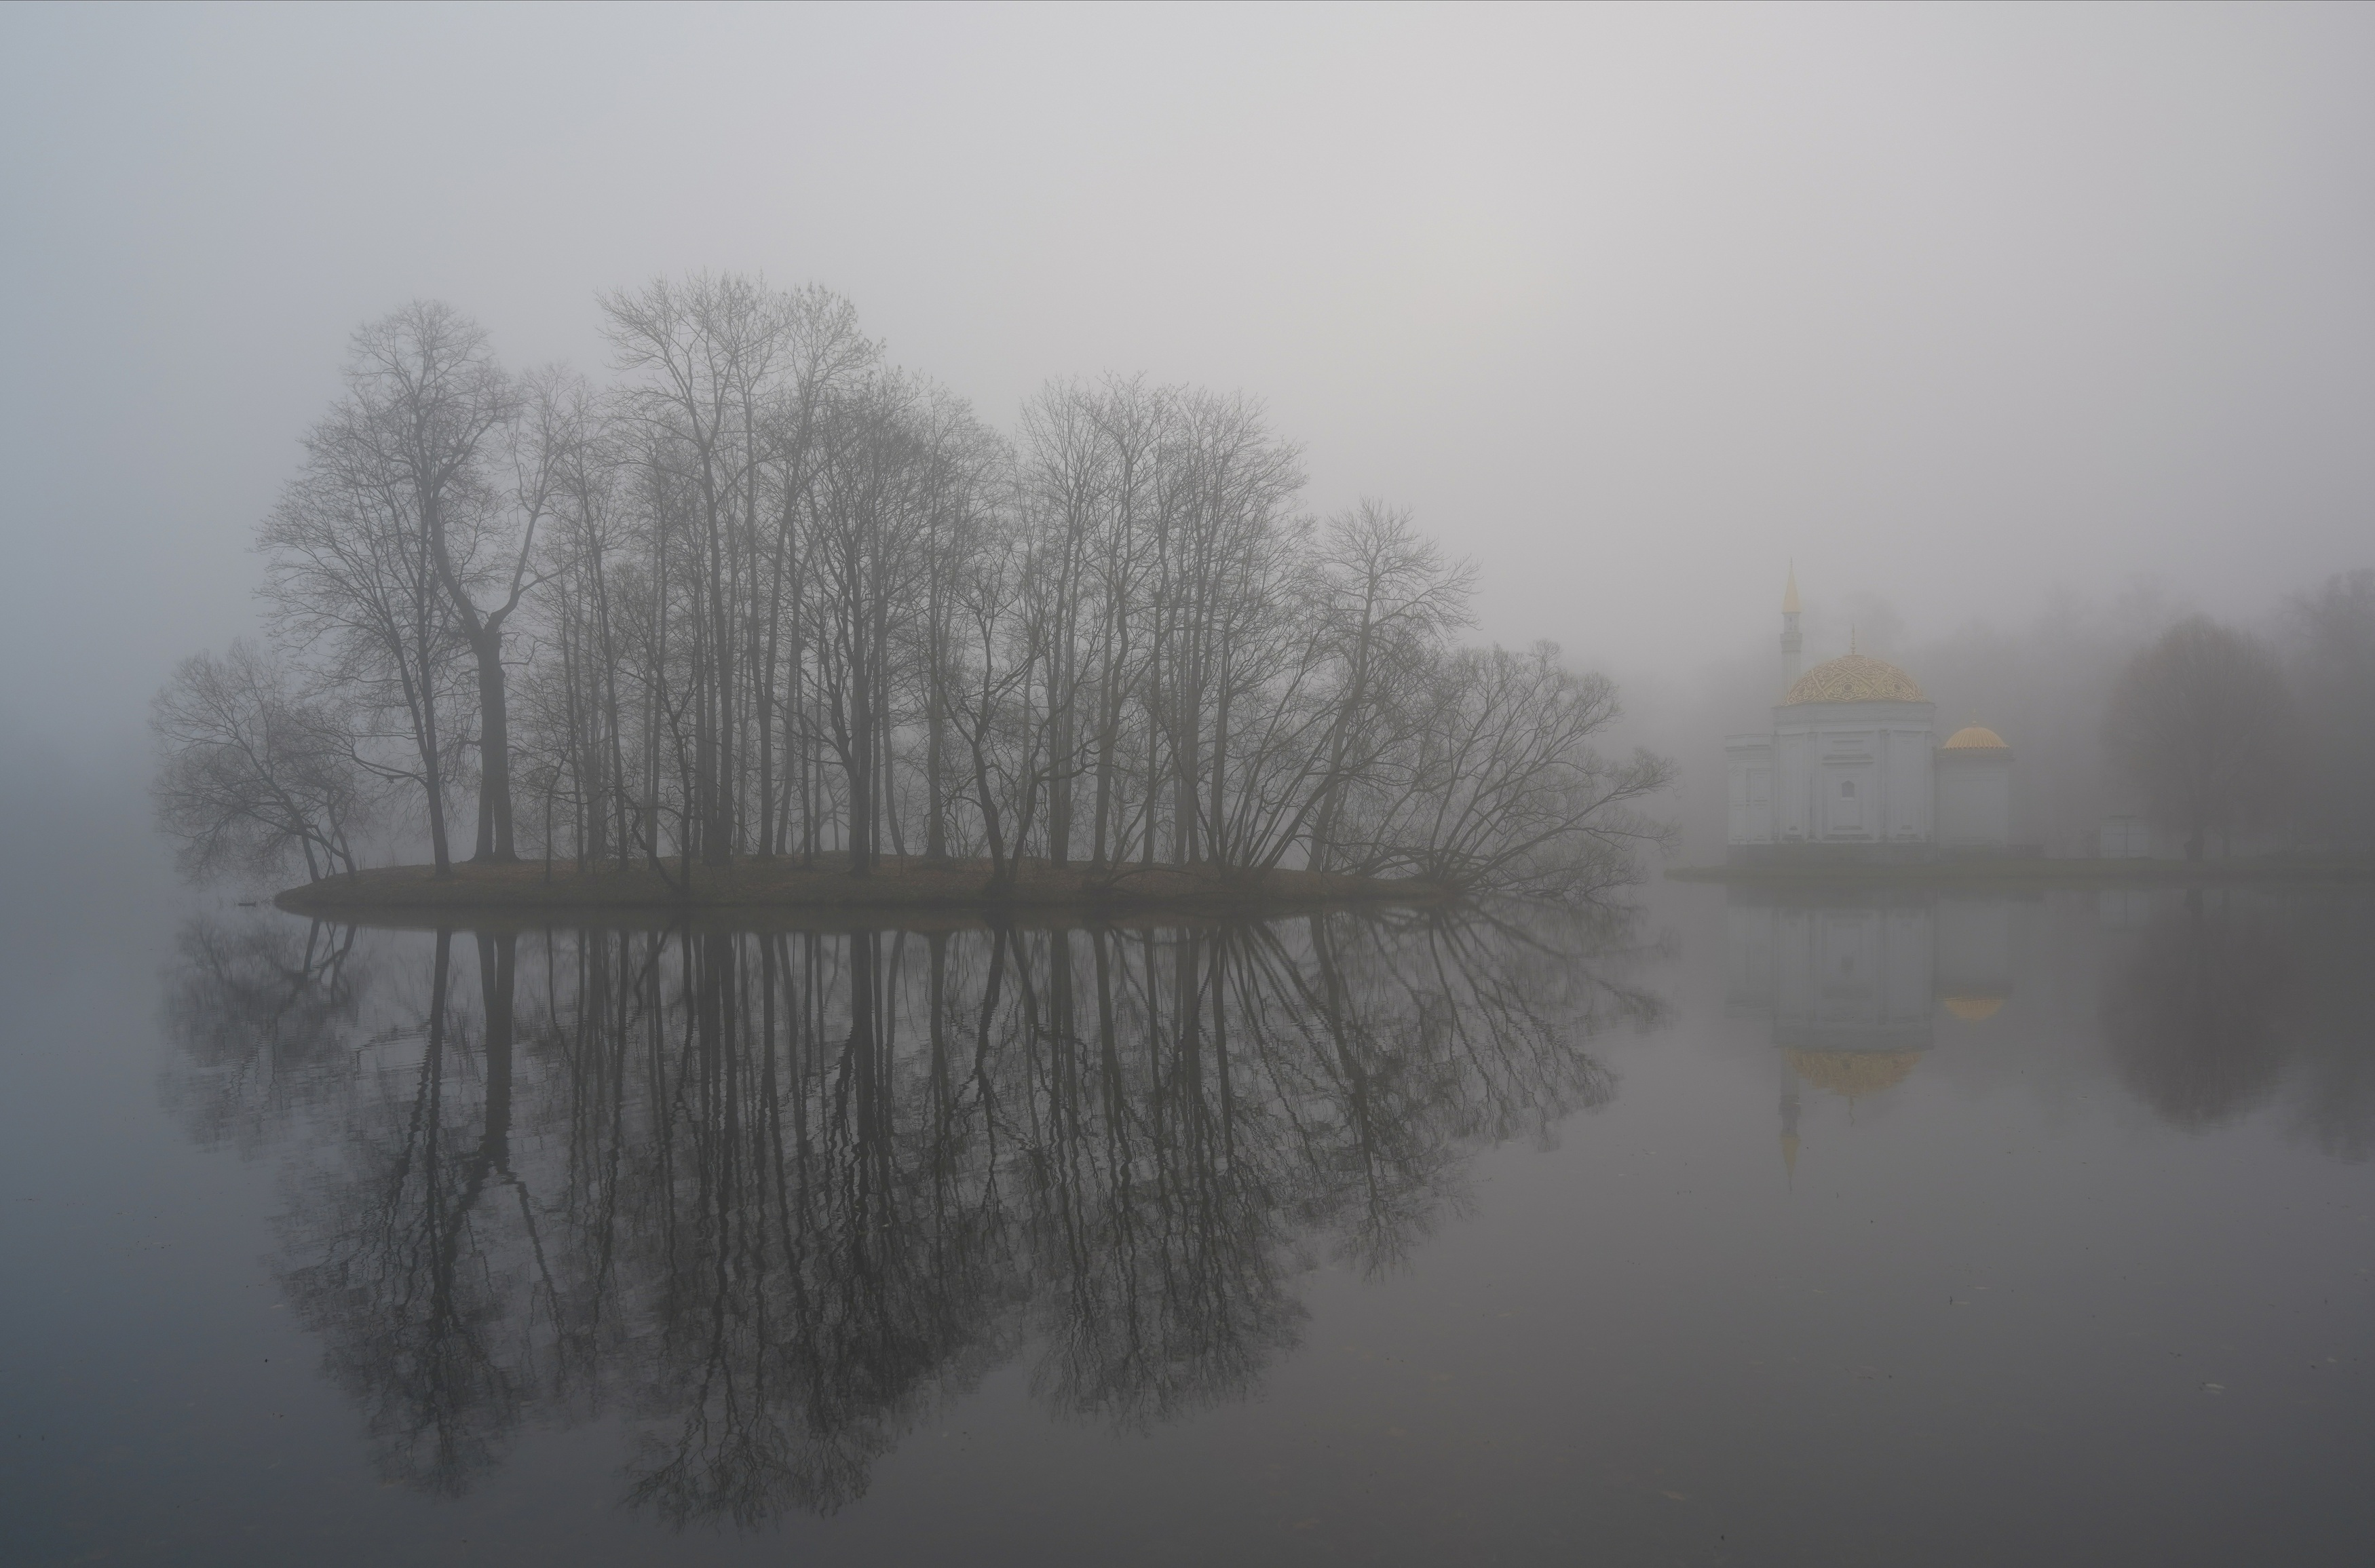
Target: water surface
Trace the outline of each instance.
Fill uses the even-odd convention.
[[[7,1420],[0,1546],[10,1562],[1566,1562],[2359,1561],[2375,1523],[2375,903],[2340,894],[1799,897],[1670,887],[1628,912],[1322,914],[1265,924],[926,933],[589,929],[360,931],[217,902],[164,922],[89,920],[27,934],[9,979]]]

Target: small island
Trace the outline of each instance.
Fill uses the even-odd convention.
[[[854,874],[841,857],[745,857],[722,866],[695,865],[688,880],[680,862],[580,869],[573,862],[464,863],[441,878],[429,865],[375,867],[299,885],[278,893],[274,903],[289,913],[373,923],[448,916],[628,914],[645,918],[727,911],[795,919],[803,914],[845,920],[857,912],[886,912],[901,917],[952,915],[972,923],[1002,916],[1095,918],[1118,914],[1267,915],[1355,903],[1415,907],[1457,904],[1465,895],[1449,885],[1414,878],[1377,877],[1288,868],[1056,864],[1039,858],[1009,864],[999,878],[987,860],[884,855],[866,874]]]
[[[987,920],[1273,914],[1318,903],[1438,902],[1463,895],[1577,901],[1634,882],[1669,831],[1641,808],[1672,781],[1666,758],[1606,747],[1621,711],[1614,683],[1540,643],[1470,645],[1476,572],[1382,500],[1311,516],[1299,450],[1249,397],[1127,377],[1049,383],[1003,432],[885,359],[845,300],[708,273],[600,298],[619,380],[506,371],[482,326],[442,302],[416,301],[357,330],[334,398],[258,536],[268,637],[185,659],[155,701],[157,813],[189,873],[308,878],[275,902],[299,914],[419,921],[632,911],[638,921],[727,910],[772,923],[871,908]]]

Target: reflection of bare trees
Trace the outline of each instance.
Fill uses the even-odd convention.
[[[498,1460],[519,1422],[617,1412],[634,1429],[631,1499],[672,1518],[757,1522],[787,1508],[828,1510],[864,1492],[871,1467],[930,1406],[1022,1352],[1053,1410],[1134,1426],[1247,1392],[1299,1330],[1291,1275],[1328,1246],[1365,1268],[1389,1265],[1457,1195],[1467,1149],[1548,1127],[1612,1091],[1584,1043],[1603,1028],[1654,1018],[1657,999],[1615,979],[1624,928],[1329,914],[1281,925],[1164,931],[767,934],[594,932],[476,938],[478,985],[468,985],[469,938],[389,938],[383,961],[397,1023],[344,1032],[348,1069],[322,1076],[310,1111],[324,1155],[296,1185],[285,1228],[288,1287],[367,1420],[388,1476],[446,1491]],[[214,1061],[241,1030],[233,1020],[184,1032]],[[186,997],[195,1017],[229,1017],[207,985],[194,977]],[[192,938],[200,971],[245,973],[206,938]]]
[[[2295,1128],[2331,1154],[2363,1161],[2375,1146],[2375,984],[2365,957],[2375,946],[2375,909],[2357,898],[2273,901],[2242,894],[2195,891],[2161,912],[2121,973],[2115,973],[2104,1013],[2107,1040],[2121,1074],[2141,1098],[2179,1126],[2204,1128],[2276,1097],[2286,1101]]]
[[[360,979],[352,960],[356,933],[312,923],[302,929],[274,914],[245,921],[199,920],[183,929],[165,1005],[166,1026],[183,1055],[167,1076],[166,1095],[182,1113],[195,1139],[206,1146],[230,1141],[251,1152],[293,1111],[303,1078],[337,1059],[348,1034],[358,1026]]]
[[[287,1289],[305,1321],[325,1333],[331,1374],[362,1405],[384,1473],[438,1491],[456,1492],[500,1454],[502,1434],[518,1421],[527,1374],[513,1364],[527,1333],[516,1276],[526,1269],[501,1202],[511,1100],[507,997],[486,1010],[474,1051],[466,1010],[454,996],[451,934],[435,937],[428,1005],[417,1060],[401,1083],[384,1081],[389,1093],[361,1096],[344,1129],[349,1159],[306,1193],[290,1222],[291,1238],[307,1260],[289,1271]],[[480,938],[481,973],[489,1001],[510,978],[509,939]],[[310,1222],[313,1213],[337,1216],[326,1231]]]
[[[2338,901],[2300,923],[2293,954],[2299,993],[2289,1011],[2301,1089],[2297,1097],[2296,1126],[2327,1153],[2358,1162],[2375,1153],[2375,971],[2370,971],[2367,956],[2375,949],[2375,908]]]
[[[2271,1092],[2281,1072],[2283,1050],[2275,1005],[2286,982],[2286,947],[2271,911],[2216,896],[2206,902],[2198,890],[2151,925],[2123,975],[2116,979],[2105,1009],[2106,1038],[2121,1074],[2137,1095],[2172,1123],[2191,1128],[2206,1127],[2247,1109]]]

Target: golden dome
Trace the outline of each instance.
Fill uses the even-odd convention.
[[[1943,1006],[1951,1015],[1966,1022],[1977,1023],[1993,1016],[2002,1008],[2003,997],[1969,995],[1951,995],[1943,998]]]
[[[1919,686],[1907,673],[1889,663],[1852,652],[1816,666],[1796,679],[1784,697],[1784,703],[1880,701],[1920,701],[1924,700]]]
[[[1974,725],[1959,729],[1944,743],[1943,749],[2008,749],[2006,742],[1992,729]]]
[[[1785,1054],[1794,1070],[1805,1080],[1850,1099],[1891,1088],[1908,1075],[1920,1059],[1917,1052],[1870,1053],[1790,1049]]]

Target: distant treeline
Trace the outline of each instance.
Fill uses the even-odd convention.
[[[1126,379],[1053,384],[1029,402],[1010,440],[929,381],[889,365],[843,299],[728,276],[657,283],[600,301],[618,381],[503,371],[480,328],[442,304],[416,303],[357,333],[341,398],[307,438],[303,467],[262,530],[270,642],[188,661],[159,701],[160,814],[195,867],[303,863],[316,878],[351,869],[372,823],[418,822],[436,867],[540,854],[593,865],[656,863],[680,879],[739,855],[839,856],[863,875],[885,854],[987,859],[997,880],[1022,855],[1092,865],[1295,866],[1567,896],[1628,879],[1650,828],[1628,808],[1669,778],[1660,758],[1602,759],[1590,744],[1618,712],[1610,682],[1564,668],[1554,647],[1462,649],[1471,573],[1377,502],[1320,522],[1301,513],[1299,457],[1248,399]]]
[[[2109,813],[2137,813],[2155,824],[2159,850],[2196,857],[2239,850],[2360,851],[2375,844],[2375,571],[2335,573],[2315,590],[2289,596],[2269,625],[2256,631],[2137,598],[2109,619],[2059,605],[2028,638],[1959,648],[1950,643],[1936,660],[1958,689],[1996,690],[2026,767],[2036,766],[2031,820],[2061,816],[2072,848],[2091,855],[2097,825]]]
[[[1941,734],[1977,723],[1999,731],[2015,753],[2015,838],[2059,855],[2095,855],[2107,817],[2141,816],[2154,823],[2156,853],[2362,853],[2375,846],[2375,569],[2334,572],[2250,622],[2219,621],[2190,611],[2143,578],[2103,598],[2058,591],[2022,623],[1974,621],[1940,635],[1913,636],[1886,602],[1866,595],[1807,607],[1808,649],[1845,647],[1852,623],[1865,648],[1903,666],[1936,702]],[[1778,692],[1778,663],[1767,640],[1711,672],[1705,707],[1661,710],[1662,737],[1675,749],[1766,725]],[[1683,810],[1704,836],[1690,847],[1693,857],[1721,855],[1723,769],[1719,754],[1692,772]]]

